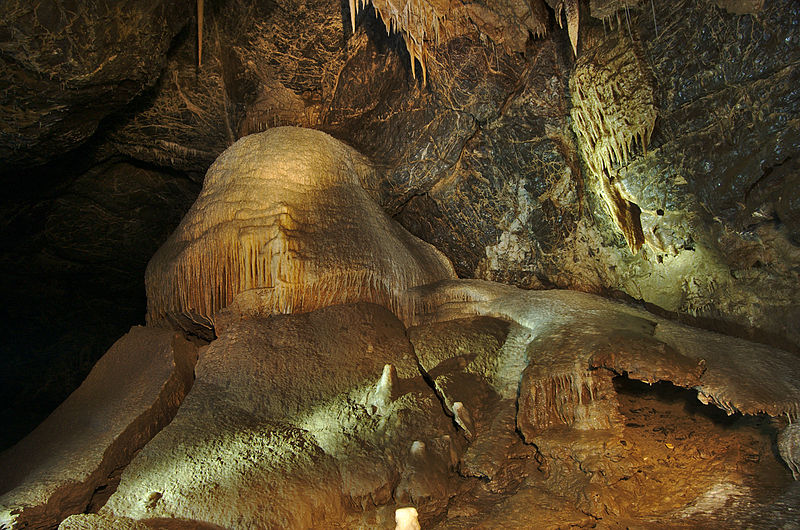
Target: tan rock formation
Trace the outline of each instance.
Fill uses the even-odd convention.
[[[126,465],[137,451],[162,427],[170,421],[192,383],[192,370],[196,357],[196,347],[173,332],[137,326],[116,342],[94,367],[85,381],[51,416],[27,437],[0,456],[0,526],[12,528],[37,528],[54,526],[70,514],[84,512],[96,489],[107,484],[112,472]]]
[[[443,511],[448,498],[448,477],[455,430],[417,370],[416,360],[401,323],[388,311],[371,303],[331,307],[308,313],[249,319],[232,324],[203,354],[197,365],[197,381],[172,422],[139,453],[122,475],[120,486],[99,514],[107,519],[126,518],[150,524],[161,518],[177,518],[199,525],[217,525],[227,528],[325,528],[345,520],[355,505],[364,509],[398,501],[417,507],[423,520]],[[74,517],[63,528],[82,528],[80,524],[92,525],[91,518]],[[422,467],[415,446],[421,442],[426,448]],[[387,512],[385,526],[391,523],[394,512]]]
[[[640,211],[616,180],[614,166],[626,164],[637,146],[645,152],[655,125],[657,114],[653,85],[646,63],[636,52],[638,44],[627,38],[605,43],[585,54],[577,62],[575,71],[570,78],[573,128],[579,139],[580,150],[589,170],[590,182],[604,200],[613,219],[633,251],[638,251],[645,242],[639,215]]]
[[[163,325],[171,322],[193,332],[210,335],[216,312],[230,304],[236,294],[252,289],[238,305],[264,315],[307,311],[339,303],[370,301],[386,306],[399,315],[406,313],[399,301],[399,294],[411,287],[456,276],[449,261],[432,246],[409,234],[379,208],[362,186],[370,184],[374,169],[360,153],[320,131],[281,126],[240,140],[220,156],[208,172],[201,194],[176,230],[149,262],[146,274],[149,324]]]
[[[701,402],[712,402],[727,413],[787,415],[794,421],[800,396],[796,357],[791,353],[677,324],[632,307],[585,294],[565,291],[525,291],[486,282],[461,280],[415,289],[418,325],[408,331],[422,364],[447,408],[455,409],[456,400],[464,399],[473,418],[474,432],[458,466],[463,477],[479,477],[485,487],[451,502],[451,512],[465,521],[460,527],[482,524],[496,526],[501,520],[513,526],[548,513],[562,523],[583,524],[567,506],[608,522],[632,516],[663,523],[672,509],[685,525],[689,498],[699,504],[714,487],[744,492],[741,477],[729,471],[730,444],[760,448],[748,458],[780,474],[780,464],[768,456],[771,439],[756,441],[746,429],[728,432],[706,420],[703,428],[685,402],[655,410],[619,390],[620,380],[665,381],[696,390]],[[511,507],[527,502],[535,517],[521,509],[508,518],[497,510],[491,517],[460,503],[496,503],[499,497]],[[790,426],[778,438],[781,454],[793,472],[796,465],[797,441]],[[738,509],[725,512],[722,502],[707,510],[718,521],[729,520]],[[713,439],[721,447],[698,453],[694,446]],[[676,423],[663,427],[646,414],[667,418],[674,414]],[[652,432],[675,432],[674,437],[652,436]],[[533,496],[544,506],[534,507]],[[496,496],[486,500],[486,489]]]
[[[357,14],[371,3],[386,27],[387,33],[398,32],[402,34],[411,59],[412,73],[416,77],[415,61],[419,61],[424,84],[427,78],[427,62],[431,47],[476,29],[483,35],[487,35],[497,44],[512,52],[524,52],[530,35],[541,37],[546,33],[548,13],[543,0],[494,0],[490,2],[478,1],[432,0],[349,0],[352,29],[355,33]],[[562,13],[566,14],[570,40],[577,55],[578,23],[578,0],[546,0],[555,11],[558,23],[562,27]]]
[[[588,369],[605,368],[648,382],[667,380],[677,385],[697,389],[700,400],[713,403],[729,413],[785,415],[795,420],[800,414],[800,368],[795,354],[775,348],[687,326],[659,317],[640,309],[584,293],[568,291],[527,291],[479,280],[456,280],[411,290],[409,305],[418,309],[414,322],[450,320],[471,315],[491,316],[514,322],[530,330],[529,345],[538,344],[539,354],[530,354],[531,362],[557,363],[572,366],[575,376],[580,377]]]

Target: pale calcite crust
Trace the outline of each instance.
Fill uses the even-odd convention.
[[[221,155],[208,171],[201,194],[176,230],[152,258],[146,272],[149,324],[158,325],[171,323],[193,332],[212,329],[215,314],[232,302],[236,295],[251,289],[262,289],[252,297],[260,314],[305,312],[340,303],[366,301],[381,304],[402,317],[405,312],[398,295],[409,288],[456,276],[451,264],[436,248],[416,238],[387,216],[362,186],[375,171],[361,154],[323,132],[292,127],[282,127],[242,138]]]
[[[157,432],[172,419],[180,403],[192,385],[192,372],[197,353],[197,347],[178,334],[165,330],[136,326],[114,344],[97,363],[80,387],[30,434],[0,456],[0,528],[45,528],[55,526],[67,515],[85,510],[97,487],[105,485],[112,471],[127,464],[136,452]]]

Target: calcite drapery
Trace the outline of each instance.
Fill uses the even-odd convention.
[[[495,43],[505,47],[510,51],[523,52],[530,34],[536,37],[545,35],[548,14],[543,0],[495,0],[491,2],[452,0],[349,0],[352,29],[355,33],[357,15],[368,3],[372,4],[389,32],[396,31],[401,32],[411,58],[412,72],[416,78],[415,60],[419,60],[424,81],[426,83],[428,50],[431,44],[436,45],[445,40],[462,34],[476,28],[484,35],[488,35]],[[569,35],[573,50],[577,56],[579,10],[577,0],[546,0],[555,11],[557,21],[562,28],[562,12],[566,14]]]
[[[653,86],[646,65],[634,50],[635,43],[620,38],[615,45],[605,43],[580,59],[570,80],[573,128],[580,141],[579,145],[591,177],[617,225],[632,250],[638,251],[645,241],[639,216],[639,207],[629,199],[614,178],[614,165],[626,164],[637,144],[645,151],[654,128],[657,115]]]
[[[410,234],[381,210],[364,188],[374,170],[365,157],[321,131],[282,126],[241,139],[218,158],[208,172],[200,196],[175,231],[150,261],[146,273],[148,323],[156,325],[172,324],[203,336],[211,336],[215,313],[227,306],[239,292],[260,288],[253,301],[261,314],[302,312],[340,303],[368,301],[384,305],[400,316],[405,313],[399,294],[412,287],[455,276],[451,263],[433,247]]]

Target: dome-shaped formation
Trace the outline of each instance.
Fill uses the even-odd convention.
[[[321,131],[290,127],[280,127],[242,138],[223,153],[209,169],[200,195],[173,234],[151,259],[146,272],[149,324],[161,325],[170,323],[202,335],[211,335],[215,313],[229,304],[238,293],[258,288],[257,302],[261,313],[287,313],[308,311],[339,303],[366,301],[384,305],[400,316],[405,312],[399,296],[408,288],[456,276],[450,262],[435,248],[410,234],[384,213],[361,185],[375,171],[365,158],[356,151]]]

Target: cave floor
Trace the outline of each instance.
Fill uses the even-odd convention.
[[[734,415],[729,416],[715,407],[701,404],[691,391],[678,388],[668,383],[647,384],[618,377],[614,381],[625,426],[618,432],[599,431],[575,438],[575,432],[563,430],[550,435],[549,445],[568,448],[552,462],[531,457],[520,471],[519,487],[513,491],[493,492],[492,482],[472,478],[464,480],[460,491],[449,501],[447,516],[428,527],[441,529],[492,528],[557,528],[580,527],[623,528],[800,528],[800,488],[780,459],[775,446],[776,421],[767,417]]]

